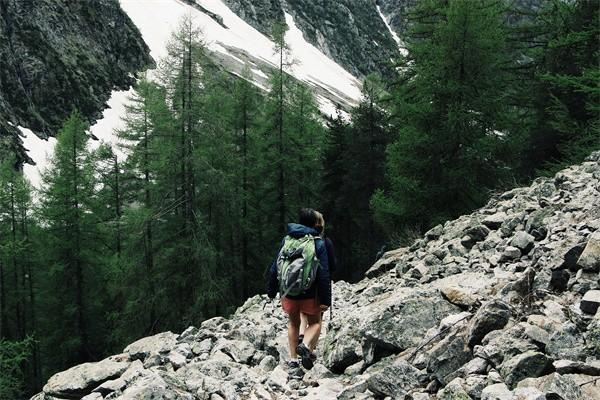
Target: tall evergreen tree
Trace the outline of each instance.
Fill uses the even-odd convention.
[[[103,278],[104,274],[97,253],[98,226],[93,204],[95,182],[93,170],[92,158],[87,147],[89,136],[87,132],[88,126],[78,112],[71,115],[58,135],[58,140],[49,167],[42,175],[41,203],[39,211],[45,239],[43,258],[48,268],[44,277],[44,330],[47,334],[44,345],[50,369],[60,368],[97,358],[103,347],[104,325],[102,320]]]
[[[399,134],[388,150],[386,166],[390,190],[377,192],[372,202],[379,222],[392,232],[403,226],[427,226],[456,216],[481,204],[487,196],[486,191],[496,185],[509,174],[506,160],[511,154],[506,148],[511,139],[509,118],[515,117],[507,101],[511,88],[508,68],[513,62],[506,50],[506,35],[502,11],[494,0],[460,0],[449,2],[438,0],[427,0],[417,5],[412,15],[412,25],[407,44],[409,55],[402,69],[402,75],[393,99],[394,105],[393,120]]]
[[[551,173],[566,165],[579,162],[593,150],[600,147],[600,125],[598,116],[600,112],[600,43],[598,39],[600,32],[600,12],[597,2],[584,0],[569,2],[556,0],[548,2],[539,12],[538,18],[530,22],[527,27],[536,34],[522,39],[528,47],[527,56],[532,59],[533,73],[529,77],[529,105],[535,110],[529,125],[530,143],[526,143],[529,150],[524,160],[526,171],[532,175],[532,170],[545,163]]]

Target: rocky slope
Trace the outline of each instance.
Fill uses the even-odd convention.
[[[65,0],[0,0],[0,138],[13,138],[3,145],[19,148],[16,126],[28,127],[41,137],[54,136],[68,115],[77,107],[91,122],[99,118],[113,89],[127,89],[133,82],[132,74],[152,62],[148,49],[137,29],[119,6],[118,0],[77,1]],[[21,159],[27,159],[22,148],[17,151]]]
[[[116,355],[97,363],[84,364],[53,376],[35,400],[70,399],[305,399],[556,399],[600,399],[600,354],[600,191],[600,152],[595,152],[585,163],[563,170],[551,178],[537,178],[530,187],[518,188],[494,197],[486,206],[474,213],[433,228],[411,246],[389,252],[369,270],[365,279],[353,285],[338,281],[334,286],[334,319],[325,321],[324,337],[320,344],[318,364],[300,381],[287,381],[285,319],[281,309],[261,295],[249,299],[232,317],[211,319],[180,334],[167,332],[135,342]]]

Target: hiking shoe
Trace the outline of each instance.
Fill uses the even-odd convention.
[[[296,350],[297,354],[301,357],[301,362],[303,367],[308,370],[312,369],[314,365],[314,361],[316,360],[316,357],[304,343],[300,343],[297,347]]]
[[[300,366],[299,362],[295,360],[290,360],[287,365],[288,367],[288,381],[293,380],[302,380],[304,376],[304,372]]]

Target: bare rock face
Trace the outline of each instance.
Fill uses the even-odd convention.
[[[333,286],[334,320],[326,314],[314,369],[295,381],[288,379],[287,318],[280,308],[263,296],[253,296],[229,318],[215,317],[178,335],[168,332],[142,339],[128,346],[121,357],[79,366],[52,377],[36,400],[74,398],[123,400],[128,399],[330,399],[434,399],[537,400],[550,399],[583,400],[599,398],[598,385],[586,384],[600,376],[600,325],[598,272],[594,269],[597,234],[600,230],[600,152],[588,161],[560,172],[553,178],[537,178],[531,187],[514,189],[491,200],[483,209],[434,228],[411,246],[386,253],[363,280],[355,284],[336,282]]]
[[[100,118],[113,89],[128,89],[134,82],[133,74],[153,63],[148,49],[135,25],[121,9],[117,0],[110,0],[74,2],[69,0],[37,0],[33,1],[5,1],[1,3],[2,24],[0,24],[0,139],[16,133],[16,125],[27,127],[42,138],[55,135],[65,120],[74,109],[78,109],[90,122]],[[22,161],[28,160],[20,142],[13,143]]]

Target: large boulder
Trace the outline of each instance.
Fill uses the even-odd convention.
[[[419,386],[418,377],[421,372],[405,361],[400,359],[396,360],[386,359],[366,370],[370,375],[367,381],[367,386],[374,394],[385,397],[390,396],[395,399],[405,398],[409,391]]]
[[[468,344],[472,347],[480,343],[483,338],[490,332],[498,329],[502,329],[509,321],[511,314],[510,307],[504,302],[500,300],[493,300],[486,303],[478,310],[469,327],[468,340]]]
[[[584,250],[583,251],[577,261],[577,266],[587,271],[596,272],[600,272],[600,231],[597,231],[590,235],[590,236]]]
[[[510,245],[519,249],[520,249],[522,254],[528,254],[534,246],[534,242],[535,238],[531,235],[524,231],[518,231],[510,241]]]
[[[527,351],[504,361],[500,369],[500,372],[508,386],[513,388],[522,380],[529,377],[537,377],[542,376],[549,372],[552,368],[552,360],[542,353],[535,351]]]
[[[466,331],[460,330],[449,335],[442,340],[429,351],[429,362],[427,366],[427,370],[433,373],[442,384],[448,383],[447,377],[454,373],[472,359],[472,353],[467,344]]]
[[[399,291],[371,307],[369,317],[362,323],[361,333],[365,341],[374,345],[393,352],[400,352],[408,348],[416,346],[420,343],[425,333],[431,328],[438,326],[439,322],[446,316],[460,312],[460,309],[446,301],[437,292],[425,292],[409,289]]]
[[[323,340],[323,362],[328,369],[336,373],[341,373],[348,367],[356,363],[362,359],[362,350],[361,341],[357,326],[359,322],[358,318],[351,317],[344,320],[343,322],[339,319],[334,320],[331,325],[331,329]]]
[[[130,364],[129,362],[114,361],[110,359],[106,359],[99,362],[81,364],[62,372],[56,374],[49,379],[48,383],[44,386],[43,390],[47,395],[65,398],[73,398],[82,397],[90,393],[99,385],[106,381],[117,378],[126,371]]]
[[[168,354],[177,344],[177,335],[171,332],[164,332],[152,336],[143,338],[127,346],[124,350],[125,353],[128,353],[132,360],[140,359],[142,361],[151,354]]]
[[[581,389],[574,379],[568,376],[561,375],[557,373],[553,373],[542,377],[525,379],[518,384],[518,387],[526,388],[527,387],[533,387],[545,393],[548,399],[579,400],[583,400],[584,398]]]

